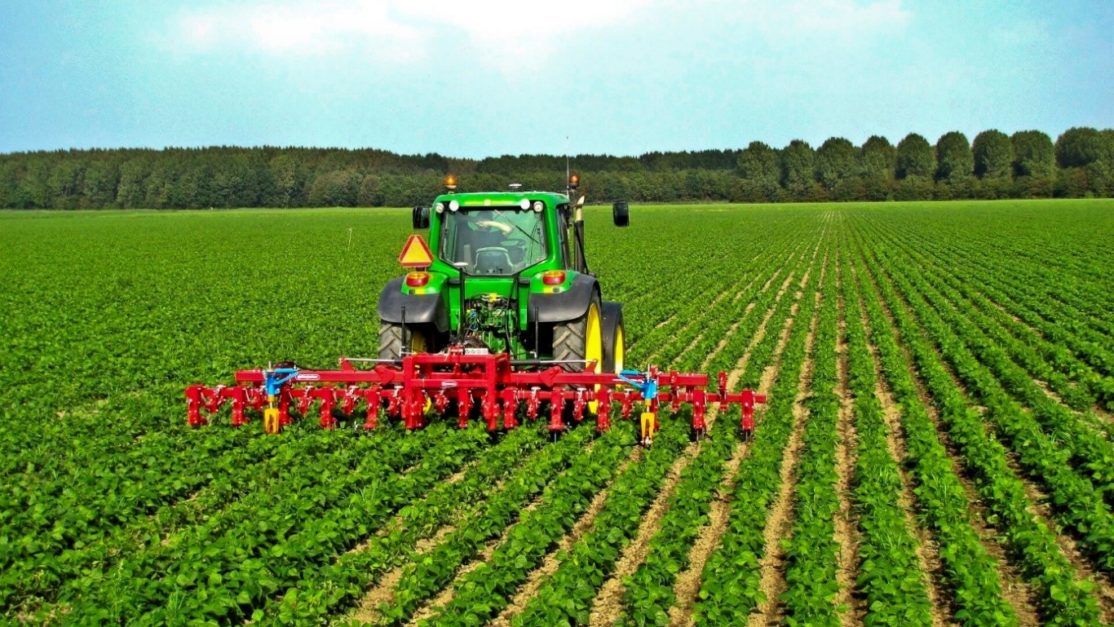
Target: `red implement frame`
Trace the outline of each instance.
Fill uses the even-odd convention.
[[[600,430],[609,429],[608,409],[618,402],[623,419],[629,418],[634,403],[642,403],[648,412],[657,412],[660,405],[668,405],[674,413],[684,404],[692,407],[692,429],[701,434],[705,429],[705,415],[708,404],[740,405],[740,426],[746,435],[754,430],[754,404],[765,402],[765,396],[746,389],[730,394],[726,389],[726,373],[719,372],[716,392],[707,391],[708,375],[658,371],[652,366],[647,373],[627,376],[635,385],[614,375],[591,372],[593,364],[582,371],[569,371],[559,365],[532,365],[522,369],[505,354],[468,354],[458,349],[444,353],[407,355],[398,362],[378,363],[371,369],[357,369],[349,359],[341,358],[338,370],[300,370],[281,387],[274,399],[268,399],[265,388],[266,371],[260,369],[237,371],[234,386],[192,385],[186,389],[188,424],[195,427],[208,423],[201,413],[215,414],[226,401],[231,404],[231,421],[234,427],[247,423],[246,408],[260,410],[276,402],[280,425],[290,425],[292,408],[305,417],[316,403],[322,428],[335,428],[334,409],[348,416],[361,404],[368,410],[365,428],[376,428],[381,407],[389,417],[401,418],[408,430],[423,427],[430,409],[443,415],[454,401],[460,426],[465,427],[472,410],[476,406],[489,431],[516,428],[519,407],[524,407],[526,418],[537,419],[545,403],[551,432],[566,430],[566,416],[577,422],[581,421],[590,402],[598,403],[597,425]],[[657,396],[647,401],[640,388],[648,379],[657,383]]]

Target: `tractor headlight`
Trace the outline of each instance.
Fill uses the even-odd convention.
[[[538,213],[542,212],[544,208],[544,203],[541,201],[534,201],[533,206],[533,210]]]
[[[441,214],[444,212],[445,208],[445,204],[440,202],[435,205],[435,210],[437,214]]]
[[[528,210],[530,207],[530,201],[527,199],[522,199],[519,203],[519,207],[523,210]]]
[[[448,206],[449,210],[455,212],[459,209],[460,205],[458,201],[456,200],[451,200]]]

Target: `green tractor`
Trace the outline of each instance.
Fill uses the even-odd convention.
[[[446,192],[435,199],[431,207],[414,207],[412,218],[414,229],[429,229],[429,247],[418,251],[407,265],[409,243],[399,259],[413,271],[388,283],[381,293],[378,306],[380,320],[379,359],[396,360],[408,354],[440,352],[453,345],[474,353],[507,353],[518,365],[558,365],[575,372],[594,362],[595,372],[618,373],[623,370],[624,336],[622,305],[604,300],[598,280],[588,267],[584,249],[583,195],[577,195],[578,176],[571,175],[566,193],[523,191],[512,185],[509,192],[457,193],[455,177],[445,177]],[[629,225],[627,203],[614,203],[613,220],[616,227]],[[421,247],[425,242],[413,236],[410,241]]]

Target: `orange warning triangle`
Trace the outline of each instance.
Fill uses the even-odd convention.
[[[433,259],[430,249],[424,239],[418,234],[411,234],[404,245],[399,257],[399,262],[403,267],[414,268],[425,268],[431,266]]]

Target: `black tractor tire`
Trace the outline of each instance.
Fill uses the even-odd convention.
[[[616,302],[604,301],[602,305],[603,360],[603,372],[610,373],[619,373],[624,367],[625,343],[625,333],[622,309],[622,305]]]
[[[383,359],[401,359],[403,352],[403,342],[405,334],[408,345],[408,352],[414,353],[421,352],[436,352],[433,343],[433,335],[426,329],[407,325],[404,332],[403,325],[380,320],[379,333],[379,349],[378,358]]]
[[[599,357],[597,367],[601,372],[603,367],[602,312],[598,296],[593,295],[588,307],[580,317],[567,322],[554,325],[552,353],[554,361],[572,361],[561,365],[567,371],[579,371],[585,368],[584,361],[594,355]],[[589,336],[593,334],[590,328],[592,324],[597,325],[596,333],[598,345],[593,349],[589,345]]]

